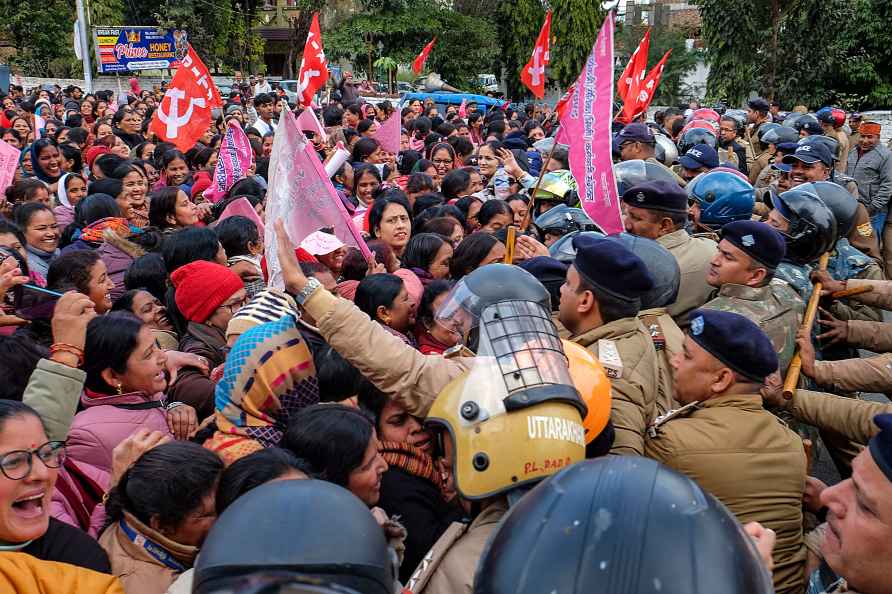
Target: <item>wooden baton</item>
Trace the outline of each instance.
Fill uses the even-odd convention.
[[[783,386],[783,397],[788,400],[792,399],[794,393],[798,382],[801,371],[801,358],[798,347],[789,365]],[[817,315],[818,305],[821,295],[822,283],[815,282],[804,316],[801,328],[810,333]],[[830,254],[828,251],[819,258],[819,270],[826,271]]]

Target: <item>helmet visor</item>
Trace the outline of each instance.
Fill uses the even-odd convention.
[[[480,312],[481,302],[480,297],[469,289],[465,281],[461,279],[452,289],[434,315],[434,322],[449,332],[455,334],[462,340],[466,338],[471,329],[477,326],[479,317],[475,312]]]

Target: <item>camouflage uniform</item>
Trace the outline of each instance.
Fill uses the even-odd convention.
[[[796,348],[796,333],[801,325],[805,304],[796,292],[784,281],[774,280],[761,288],[728,283],[722,286],[716,297],[703,306],[706,308],[736,313],[745,317],[759,326],[770,338],[778,356],[780,374],[785,375]]]
[[[769,165],[762,169],[753,185],[756,189],[763,188],[767,188],[779,179],[780,175],[780,171],[770,166],[771,162]]]

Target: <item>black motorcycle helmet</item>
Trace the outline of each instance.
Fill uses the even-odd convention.
[[[822,254],[832,249],[837,240],[837,222],[831,209],[821,200],[812,184],[803,184],[778,195],[772,188],[770,195],[771,206],[779,212],[789,223],[789,230],[784,234],[787,245],[786,260],[798,265],[813,263]]]
[[[713,148],[717,148],[717,138],[715,134],[706,128],[692,128],[683,133],[678,142],[678,153],[683,156],[690,149],[699,144],[705,144]]]
[[[383,531],[364,504],[350,492],[332,483],[308,479],[277,481],[257,487],[236,500],[217,520],[207,536],[195,566],[193,594],[206,594],[219,591],[220,585],[248,575],[274,572],[293,572],[368,594],[393,594],[397,578],[396,553],[388,547]]]
[[[769,131],[782,127],[778,124],[773,122],[767,122],[760,125],[757,130],[756,133],[758,141],[763,144],[767,144],[763,139],[765,134]]]
[[[543,239],[546,233],[557,236],[561,236],[574,231],[603,231],[581,208],[572,208],[562,204],[550,209],[537,217],[533,222],[533,226],[538,230]]]
[[[823,135],[823,127],[815,116],[811,114],[804,114],[794,122],[793,127],[799,132],[805,131],[809,135]]]
[[[799,186],[811,186],[816,194],[833,213],[837,223],[838,237],[848,237],[854,226],[858,208],[858,200],[844,188],[836,183],[827,181],[821,181]]]
[[[579,462],[543,481],[512,507],[489,542],[478,565],[473,594],[650,594],[656,592],[695,594],[773,594],[772,577],[764,567],[750,538],[745,534],[736,518],[719,502],[690,479],[648,458],[610,457]]]
[[[219,586],[206,592],[206,594],[364,594],[353,589],[330,583],[298,574],[272,571],[249,575],[222,581]]]

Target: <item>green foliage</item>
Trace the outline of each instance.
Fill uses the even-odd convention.
[[[438,39],[427,61],[427,68],[440,74],[445,81],[459,88],[470,85],[478,72],[485,72],[495,60],[498,40],[494,26],[486,20],[476,19],[423,0],[407,0],[403,2],[367,2],[372,7],[384,6],[377,11],[358,13],[333,30],[322,32],[327,56],[332,59],[346,58],[358,65],[367,63],[367,56],[370,52],[373,60],[379,55],[378,42],[384,44],[382,53],[402,64],[410,63],[435,34]]]
[[[14,69],[28,75],[49,76],[63,78],[71,77],[79,71],[78,61],[73,53],[73,36],[74,16],[73,1],[70,5],[66,0],[44,0],[40,2],[23,2],[16,0],[0,0],[0,13],[3,17],[0,21],[0,33],[10,40],[17,51],[10,61]]]
[[[523,85],[520,79],[521,70],[530,58],[537,37],[545,17],[545,10],[540,0],[503,0],[497,7],[496,20],[500,45],[500,53],[498,61],[499,70],[504,74],[508,97],[522,97],[530,94],[528,89]],[[551,57],[556,54],[552,50]]]
[[[698,56],[696,52],[687,50],[683,33],[658,27],[652,27],[650,45],[648,56],[648,69],[653,68],[668,50],[672,48],[672,53],[667,61],[662,78],[653,101],[653,105],[675,105],[684,98],[682,79],[697,66]],[[619,78],[632,53],[638,45],[647,28],[643,26],[618,26],[616,36],[616,54],[619,65],[614,74],[615,80]]]
[[[567,87],[577,79],[592,49],[604,17],[600,0],[552,0],[551,5],[553,10],[552,35],[555,41],[551,47],[550,78],[557,81],[562,87]],[[535,38],[535,34],[528,42],[531,48]]]

